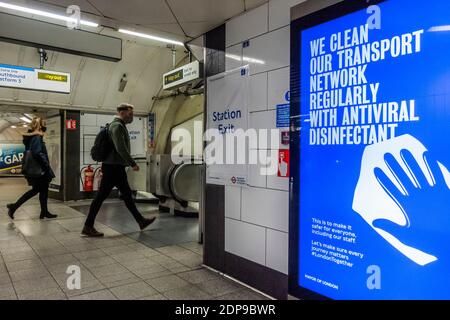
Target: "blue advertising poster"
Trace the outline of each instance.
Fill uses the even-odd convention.
[[[0,174],[15,174],[20,173],[21,165],[24,154],[25,148],[23,144],[0,144]]]
[[[296,78],[290,80],[298,88],[301,125],[298,165],[299,193],[297,199],[298,211],[290,214],[298,214],[298,247],[295,255],[298,259],[296,285],[331,299],[450,299],[450,150],[449,146],[450,124],[450,0],[419,1],[389,0],[370,7],[298,31],[293,37],[299,51],[292,53],[299,55]]]

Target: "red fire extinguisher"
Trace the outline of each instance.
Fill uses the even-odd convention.
[[[88,165],[88,166],[81,169],[81,178],[83,187],[83,191],[87,192],[91,192],[93,191],[94,183],[94,171],[91,166],[92,165]]]

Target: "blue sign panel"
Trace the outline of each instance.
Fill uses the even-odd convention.
[[[148,117],[148,121],[149,139],[149,146],[150,148],[154,148],[155,146],[155,140],[156,122],[156,117],[155,113],[149,113]]]
[[[291,276],[290,291],[297,289],[335,299],[450,299],[450,252],[448,245],[450,238],[450,150],[447,145],[450,134],[450,31],[450,2],[446,0],[424,1],[388,0],[368,8],[351,9],[349,3],[324,12],[331,17],[329,22],[312,25],[302,22],[295,24],[292,49],[294,58],[291,87],[292,114],[300,119],[299,143],[291,145],[291,150],[297,152],[293,157],[294,190],[291,194],[291,233],[298,246],[289,254],[296,262]],[[344,16],[336,17],[336,12],[348,12]]]
[[[276,122],[277,128],[285,128],[289,127],[290,123],[290,104],[279,104],[281,105],[277,105],[277,113]]]

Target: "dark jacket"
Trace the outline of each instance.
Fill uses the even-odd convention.
[[[25,147],[26,151],[30,150],[33,157],[40,165],[45,174],[42,178],[32,178],[26,177],[26,178],[30,185],[41,182],[43,178],[44,179],[51,181],[55,176],[54,172],[50,166],[50,163],[47,150],[42,136],[38,134],[29,133],[24,135],[23,140]]]
[[[127,130],[125,122],[121,119],[116,117],[111,123],[109,127],[109,133],[114,146],[113,150],[112,150],[103,163],[110,164],[135,167],[136,163],[133,159],[130,153],[130,139],[128,130]]]

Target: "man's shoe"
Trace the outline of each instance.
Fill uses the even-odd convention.
[[[139,223],[139,224],[141,231],[143,230],[153,223],[156,219],[154,216],[153,218],[149,219],[145,218],[140,222]]]
[[[99,232],[93,227],[84,226],[84,227],[81,234],[88,237],[103,237],[104,235],[103,233]]]
[[[14,206],[14,204],[7,204],[8,214],[9,217],[13,220],[14,220],[14,214],[16,210]]]
[[[40,219],[48,218],[49,219],[53,219],[57,217],[57,215],[52,214],[48,212],[44,213],[41,213],[40,215]]]

